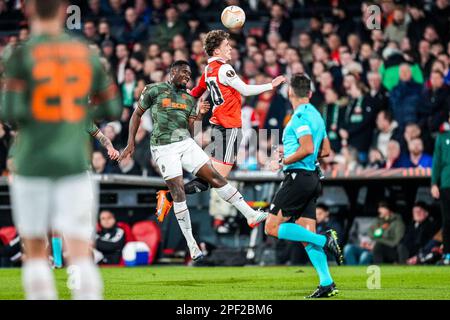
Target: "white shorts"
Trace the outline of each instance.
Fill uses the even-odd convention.
[[[36,177],[14,176],[11,188],[11,198],[13,209],[13,217],[20,236],[28,238],[45,238],[50,231],[57,231],[67,238],[90,241],[94,237],[98,200],[98,185],[87,172],[82,174],[52,179],[44,177]]]
[[[209,157],[202,149],[191,137],[182,141],[160,146],[151,146],[151,151],[153,159],[155,160],[165,181],[183,175],[183,169],[195,175],[199,169],[209,161]]]

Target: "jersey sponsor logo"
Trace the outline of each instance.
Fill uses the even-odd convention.
[[[163,98],[161,102],[162,102],[162,107],[171,107],[176,109],[180,109],[184,110],[187,109],[187,104],[181,103],[172,102],[171,99],[167,98]]]

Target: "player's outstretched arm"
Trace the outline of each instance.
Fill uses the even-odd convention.
[[[194,135],[194,123],[197,121],[202,121],[203,118],[206,113],[210,110],[210,103],[202,98],[201,97],[198,103],[199,107],[199,111],[197,115],[195,116],[191,116],[189,119],[189,130],[192,136]]]
[[[270,83],[258,85],[249,85],[242,81],[239,77],[234,70],[231,65],[225,64],[220,68],[219,73],[219,78],[220,82],[224,84],[232,87],[238,91],[241,95],[246,96],[251,96],[260,94],[264,92],[272,90],[278,87],[286,81],[285,76],[280,76],[276,78]]]
[[[199,84],[195,87],[189,92],[194,98],[197,98],[201,97],[206,90],[207,88],[205,80],[205,74],[203,74],[200,79]]]
[[[129,127],[129,132],[127,145],[120,155],[119,154],[118,160],[119,162],[123,160],[125,158],[134,154],[135,148],[135,137],[138,129],[140,125],[141,119],[142,116],[145,111],[138,106],[134,111],[131,117]]]
[[[94,136],[96,140],[98,140],[105,149],[106,149],[111,160],[117,160],[119,157],[119,151],[115,149],[110,139],[105,136],[101,131],[98,131],[95,136]]]

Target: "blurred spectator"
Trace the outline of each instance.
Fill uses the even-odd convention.
[[[430,48],[431,50],[431,44],[427,41],[422,39],[419,43],[418,47],[420,63],[421,70],[424,78],[428,79],[430,75],[432,65],[435,60],[435,58],[431,53]]]
[[[376,218],[358,217],[353,221],[349,234],[349,239],[348,243],[344,247],[343,251],[344,257],[344,261],[346,265],[367,265],[371,264],[373,260],[373,256],[372,252],[374,243],[368,235],[369,229],[375,222]]]
[[[411,40],[413,44],[417,44],[422,39],[426,25],[430,22],[424,11],[422,7],[419,3],[412,2],[408,7],[409,18],[412,19],[408,25],[407,33],[407,37]]]
[[[174,7],[169,7],[165,12],[165,21],[157,26],[154,38],[154,41],[159,45],[162,50],[168,49],[170,48],[169,44],[175,35],[180,34],[184,36],[187,32],[187,26],[183,21],[179,19],[178,10]]]
[[[372,144],[376,149],[380,151],[383,157],[387,157],[388,149],[388,144],[391,139],[399,140],[400,134],[398,129],[398,125],[396,121],[392,117],[392,113],[387,110],[382,110],[377,114],[376,121],[376,129],[372,140]]]
[[[400,81],[410,81],[412,80],[421,85],[424,81],[423,75],[419,65],[415,63],[407,64],[405,59],[402,54],[402,52],[394,48],[388,47],[383,50],[383,57],[384,61],[381,65],[379,71],[382,78],[382,82],[384,87],[389,91],[390,91],[399,84]],[[409,72],[406,71],[408,64],[409,66]],[[401,72],[400,70],[401,65],[403,70]],[[405,80],[401,80],[402,75]]]
[[[376,104],[376,109],[381,110],[387,110],[389,107],[389,101],[386,89],[382,86],[381,75],[377,72],[368,72],[367,76],[367,80],[369,87],[369,92],[370,96],[374,101],[375,106]]]
[[[393,19],[392,23],[388,26],[386,27],[385,31],[385,35],[386,39],[390,41],[394,41],[398,43],[400,43],[402,39],[406,36],[408,27],[407,19],[406,21],[405,17],[405,13],[403,7],[397,7],[394,11],[393,15]]]
[[[408,226],[407,226],[405,234],[399,246],[399,263],[405,263],[410,258],[418,254],[433,237],[437,230],[437,226],[434,221],[434,220],[429,214],[429,210],[427,204],[423,202],[416,202],[414,205],[412,215],[412,223]]]
[[[322,203],[318,203],[316,206],[316,233],[320,234],[324,234],[328,229],[334,229],[337,233],[339,239],[343,239],[344,231],[342,223],[338,220],[331,216],[330,217],[330,212],[329,208],[326,204]]]
[[[341,129],[339,130],[339,134],[343,141],[343,144],[346,145],[346,142],[358,150],[358,158],[361,163],[366,163],[375,124],[375,116],[377,111],[374,105],[369,105],[370,101],[364,93],[365,88],[359,83],[352,85],[350,88],[350,94],[351,98],[350,102],[345,109]]]
[[[343,114],[342,109],[339,103],[338,98],[339,98],[337,93],[334,89],[330,88],[325,91],[325,105],[322,114],[326,127],[328,137],[330,141],[331,147],[335,152],[339,152],[341,148],[341,139],[338,133],[339,129],[338,126],[341,122],[341,119]]]
[[[278,63],[276,54],[274,50],[270,49],[264,51],[264,58],[265,66],[264,70],[266,74],[270,76],[272,78],[274,78],[284,73],[284,71],[279,63]]]
[[[86,14],[86,18],[97,23],[103,18],[105,14],[102,9],[101,6],[100,0],[89,0],[88,3],[88,8]]]
[[[341,6],[333,7],[332,12],[333,21],[333,25],[337,26],[337,32],[343,42],[347,38],[350,33],[355,29],[355,25],[353,20],[348,11],[344,6],[345,5],[339,5]]]
[[[93,173],[100,174],[104,174],[111,173],[111,169],[107,166],[107,161],[104,154],[102,152],[98,151],[94,151],[92,154],[92,169]]]
[[[421,138],[413,138],[408,144],[408,148],[409,154],[402,156],[400,162],[400,166],[406,168],[413,168],[417,167],[424,168],[432,168],[432,156],[424,153],[423,150],[424,149],[423,142]]]
[[[119,162],[117,166],[114,166],[111,172],[112,173],[116,174],[135,175],[141,176],[143,172],[141,168],[134,158],[130,157],[126,157],[126,158]],[[124,150],[120,150],[121,153]]]
[[[285,10],[284,6],[280,3],[274,3],[271,8],[270,14],[271,18],[266,24],[264,28],[264,34],[268,35],[272,32],[279,34],[283,41],[290,42],[293,28],[292,20],[288,17],[288,13]]]
[[[196,15],[191,15],[188,19],[188,30],[186,35],[186,39],[188,43],[191,43],[197,39],[199,39],[201,34],[203,33],[207,33],[209,29],[208,28],[203,21],[199,19]]]
[[[401,151],[400,144],[398,141],[394,140],[390,140],[388,143],[387,147],[386,156],[386,162],[385,167],[386,169],[397,168],[401,167],[400,157],[401,155]]]
[[[86,40],[92,43],[99,43],[100,39],[99,35],[98,35],[96,26],[94,21],[90,20],[88,20],[84,22],[83,27],[83,33]]]
[[[136,79],[134,71],[130,68],[126,68],[125,71],[124,80],[120,87],[121,91],[122,101],[123,106],[126,108],[130,108],[133,106],[134,100],[134,90],[136,86]]]
[[[372,247],[373,257],[373,263],[377,264],[399,262],[398,246],[405,233],[405,227],[400,215],[394,212],[392,206],[385,202],[381,202],[378,207],[378,218],[375,224],[370,227],[369,232],[369,236],[374,242]]]
[[[420,119],[419,123],[424,130],[436,135],[439,131],[440,127],[446,120],[446,116],[450,110],[450,95],[448,86],[444,84],[444,75],[439,71],[432,71],[430,81],[431,87],[426,89],[424,93],[424,101],[419,111],[420,115]]]
[[[450,4],[448,0],[436,0],[432,10],[431,15],[433,18],[432,22],[439,33],[439,36],[444,43],[448,42],[450,39],[448,30],[450,30],[450,22],[448,18],[450,15]]]
[[[144,22],[140,21],[137,14],[135,9],[132,7],[128,7],[125,12],[125,24],[120,30],[118,34],[118,38],[123,42],[129,45],[133,44],[140,41],[147,41],[147,30],[148,26]]]
[[[117,34],[117,32],[124,23],[123,10],[122,5],[122,1],[120,0],[111,0],[107,1],[109,2],[107,6],[106,7],[106,13],[108,21],[109,22],[112,29],[113,34]]]
[[[370,148],[369,152],[367,168],[370,169],[381,169],[385,167],[385,162],[384,157],[380,150],[379,150],[375,148]]]
[[[307,65],[311,64],[313,60],[312,51],[312,40],[310,35],[306,32],[301,32],[298,37],[298,47],[299,53],[302,58],[303,63]]]
[[[117,265],[120,263],[122,255],[122,249],[124,248],[126,239],[125,238],[125,233],[123,229],[117,226],[116,220],[114,214],[110,211],[104,210],[99,213],[99,229],[96,236],[95,245],[96,250],[102,254],[101,264],[110,265]]]
[[[397,122],[401,131],[403,131],[407,123],[416,123],[418,119],[418,113],[420,105],[423,101],[421,85],[413,80],[412,77],[411,68],[409,64],[401,64],[399,68],[400,82],[394,87],[390,93],[390,103],[394,118]]]
[[[125,78],[125,70],[128,64],[129,56],[129,51],[126,45],[122,43],[121,43],[116,46],[116,52],[117,64],[113,67],[115,67],[115,73],[118,84],[122,84]]]

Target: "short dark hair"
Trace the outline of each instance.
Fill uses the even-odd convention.
[[[33,0],[37,16],[42,19],[51,19],[55,17],[57,15],[58,11],[62,5],[67,3],[67,1],[65,0],[47,0],[45,1]]]
[[[324,203],[318,203],[316,206],[317,209],[321,209],[327,212],[329,212],[329,207]]]
[[[185,65],[190,67],[190,65],[187,61],[183,60],[178,60],[174,62],[173,62],[171,66],[170,65],[170,70],[174,69],[172,68],[177,68],[181,66]]]
[[[382,110],[378,113],[382,113],[383,114],[385,119],[390,123],[393,123],[391,122],[395,119],[393,119],[393,115],[391,111],[387,110]]]
[[[419,207],[428,212],[429,212],[429,205],[423,201],[417,201],[415,202],[413,207]]]
[[[395,207],[393,203],[389,201],[380,201],[378,205],[378,208],[385,208],[392,212],[396,211],[395,210]]]
[[[226,32],[222,30],[213,30],[209,32],[208,32],[205,38],[204,43],[204,48],[206,52],[210,57],[214,54],[214,50],[218,48],[224,40],[229,39],[230,35]]]
[[[295,95],[300,98],[307,97],[311,90],[311,81],[306,75],[302,74],[294,74],[291,78],[290,85]]]

